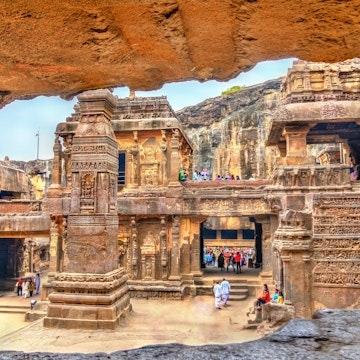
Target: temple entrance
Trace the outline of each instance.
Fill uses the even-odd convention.
[[[235,256],[238,251],[241,256],[241,266],[251,268],[261,268],[262,256],[261,241],[262,231],[261,224],[256,224],[254,219],[247,217],[210,217],[200,224],[200,258],[201,267],[205,274],[210,271],[212,274],[217,268],[220,272],[218,258],[221,252],[227,257]],[[233,261],[226,259],[225,264],[225,269],[228,273],[229,267],[233,272],[234,268]]]

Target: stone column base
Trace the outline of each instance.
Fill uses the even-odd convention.
[[[49,296],[50,303],[48,309],[47,315],[44,319],[44,327],[63,328],[100,329],[115,329],[119,324],[132,310],[128,285],[124,269],[118,269],[106,274],[93,274],[61,273],[57,274],[51,284],[54,291]]]

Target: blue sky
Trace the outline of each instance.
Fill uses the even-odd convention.
[[[64,121],[73,111],[73,107],[77,100],[67,101],[63,100],[58,97],[47,97],[41,96],[29,101],[15,101],[0,110],[0,161],[7,155],[12,160],[20,160],[29,161],[37,158],[37,139],[36,134],[39,130],[39,159],[50,159],[53,155],[54,132],[58,123]],[[148,92],[136,92],[136,96],[158,96],[165,95],[175,111],[191,105],[197,104],[208,98],[220,96],[221,92],[235,85],[243,85],[250,86],[286,75],[294,59],[285,59],[283,60],[263,62],[258,64],[250,71],[246,73],[241,73],[238,77],[226,82],[209,81],[204,83],[194,81],[166,84],[159,90]],[[126,97],[130,94],[127,88],[118,88],[113,92],[120,97]]]

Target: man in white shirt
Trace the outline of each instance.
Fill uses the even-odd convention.
[[[230,284],[224,277],[223,280],[220,285],[221,289],[222,298],[225,308],[227,305],[227,301],[228,303],[231,288]]]
[[[221,309],[222,289],[221,291],[220,281],[218,280],[216,280],[213,288],[213,292],[215,297],[215,305],[216,309]]]

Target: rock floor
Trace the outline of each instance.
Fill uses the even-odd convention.
[[[230,301],[228,307],[217,311],[214,306],[214,299],[210,296],[198,296],[181,301],[171,300],[157,300],[131,299],[133,312],[115,331],[47,329],[42,326],[42,319],[32,323],[25,323],[24,315],[14,314],[0,314],[0,350],[14,350],[28,352],[81,353],[94,353],[98,352],[109,353],[121,350],[133,349],[148,345],[176,343],[190,345],[224,344],[245,342],[261,338],[256,330],[242,329],[248,323],[246,314],[253,302],[252,297],[245,301]],[[11,294],[0,298],[0,303],[7,301],[13,303],[30,303],[30,299],[24,299]]]

